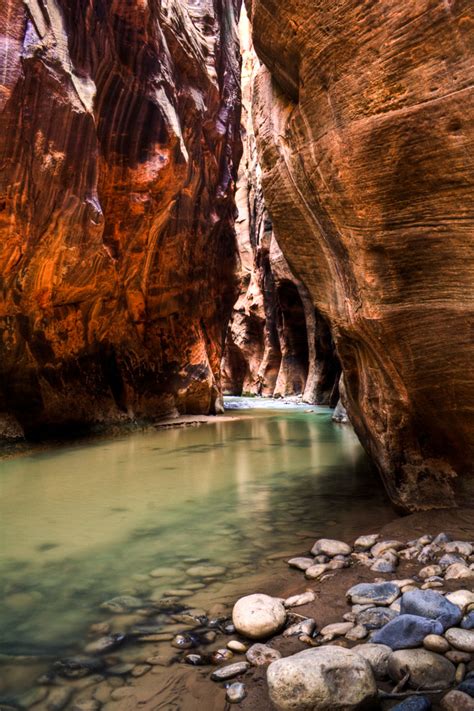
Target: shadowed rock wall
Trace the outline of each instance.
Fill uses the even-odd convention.
[[[474,389],[472,308],[474,276],[473,203],[473,22],[469,0],[360,1],[246,0],[256,52],[265,65],[259,72],[254,97],[254,117],[265,198],[283,252],[310,292],[318,311],[327,319],[343,366],[347,409],[360,438],[380,470],[391,498],[404,508],[445,507],[469,495],[472,490],[474,427]]]
[[[211,412],[220,408],[219,372],[224,333],[235,296],[234,181],[240,150],[239,50],[236,29],[240,0],[144,0],[131,3],[124,0],[33,0],[27,4],[17,0],[6,0],[0,19],[0,275],[0,413],[5,412],[6,434],[15,434],[17,421],[29,435],[65,426],[87,426],[181,412]]]

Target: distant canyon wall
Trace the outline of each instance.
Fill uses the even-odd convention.
[[[473,22],[469,0],[428,0],[373,2],[319,0],[315,4],[304,1],[246,0],[255,48],[262,63],[254,90],[254,121],[265,199],[279,242],[293,272],[306,284],[316,307],[329,324],[345,376],[345,402],[358,435],[380,471],[393,501],[405,509],[448,506],[472,496],[474,449],[473,286],[474,282],[473,89]]]
[[[240,291],[228,328],[222,367],[222,383],[224,393],[236,395],[258,395],[278,397],[301,395],[306,402],[333,406],[337,404],[340,367],[328,327],[323,318],[315,309],[310,295],[303,282],[293,274],[278,244],[271,220],[265,206],[252,117],[252,104],[255,81],[260,65],[252,44],[250,26],[247,15],[243,11],[239,27],[242,57],[242,122],[243,154],[238,177],[236,200],[238,211],[236,231],[240,262],[239,277]]]
[[[30,0],[6,0],[0,19],[0,336],[0,419],[6,436],[54,432],[57,428],[91,426],[185,412],[212,412],[220,409],[220,364],[225,330],[236,295],[234,218],[236,170],[240,155],[240,62],[237,32],[240,0],[147,0],[131,3],[124,0]]]

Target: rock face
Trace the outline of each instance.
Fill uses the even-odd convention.
[[[257,53],[265,66],[259,71],[254,96],[254,119],[265,198],[278,239],[294,273],[306,284],[317,309],[329,324],[343,369],[347,409],[361,441],[377,464],[392,499],[403,508],[447,507],[472,488],[474,381],[472,375],[472,335],[470,331],[474,254],[473,231],[472,140],[472,103],[469,1],[361,3],[356,0],[278,3],[273,0],[246,0]]]
[[[211,412],[219,409],[221,355],[225,330],[235,297],[234,187],[240,148],[239,58],[236,24],[240,0],[151,0],[147,2],[56,0],[7,0],[0,19],[0,152],[1,156],[0,207],[2,297],[0,301],[0,412],[5,412],[6,433],[18,435],[18,422],[28,435],[66,425],[85,426],[181,412]]]
[[[247,15],[242,13],[240,28],[242,59],[242,119],[243,157],[239,172],[236,197],[238,210],[236,229],[240,263],[239,278],[240,292],[229,324],[222,367],[224,393],[237,395],[254,394],[279,397],[301,394],[306,402],[335,406],[337,402],[340,368],[329,329],[324,319],[315,309],[310,295],[303,282],[293,274],[279,246],[264,201],[251,110],[255,77],[260,66],[252,45]]]

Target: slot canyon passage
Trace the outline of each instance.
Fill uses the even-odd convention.
[[[474,361],[472,307],[474,293],[473,78],[474,18],[469,0],[288,0],[2,0],[0,18],[0,610],[0,711],[102,711],[169,710],[311,711],[474,709]]]

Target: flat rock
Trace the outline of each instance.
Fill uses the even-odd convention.
[[[405,547],[405,544],[397,540],[385,540],[377,543],[371,548],[371,552],[374,558],[377,558],[383,555],[386,551],[391,550],[397,551]]]
[[[232,614],[233,623],[238,633],[251,639],[261,639],[276,633],[282,628],[286,621],[286,611],[283,603],[279,600],[264,594],[253,594],[239,599],[234,606]]]
[[[473,552],[473,547],[471,543],[464,541],[450,541],[452,542],[445,543],[443,547],[446,553],[457,553],[465,557],[469,557]]]
[[[186,570],[186,574],[191,577],[204,578],[208,578],[217,577],[221,576],[225,574],[226,570],[223,566],[198,565],[190,567]]]
[[[474,571],[469,568],[466,564],[458,563],[454,563],[447,568],[445,574],[445,579],[450,580],[470,578],[474,577]]]
[[[441,635],[444,630],[440,622],[430,619],[418,616],[405,614],[397,617],[373,634],[372,641],[377,644],[384,644],[390,647],[394,650],[405,649],[416,647],[422,644],[425,637],[430,634],[436,634]]]
[[[322,576],[326,572],[328,564],[316,564],[306,569],[305,573],[305,577],[309,579],[316,579]]]
[[[288,598],[284,602],[284,606],[288,608],[293,607],[301,606],[313,602],[316,598],[316,594],[312,591],[308,590],[298,595],[294,595]]]
[[[271,700],[278,711],[291,711],[307,709],[314,711],[352,711],[368,703],[376,698],[377,688],[370,664],[362,656],[341,647],[329,645],[329,646],[309,649],[271,663],[267,671],[267,681]]]
[[[474,630],[470,630],[459,628],[452,628],[446,631],[445,636],[449,643],[454,647],[459,650],[470,653],[474,652]]]
[[[274,649],[267,645],[256,643],[249,648],[246,654],[247,661],[251,663],[254,666],[266,666],[276,660],[281,658],[281,654],[278,650]]]
[[[215,670],[211,675],[211,679],[215,681],[224,681],[245,673],[250,667],[250,663],[246,662],[237,662]]]
[[[300,570],[305,571],[314,564],[314,559],[307,557],[296,557],[288,560],[288,565],[295,568]]]
[[[459,607],[448,600],[438,592],[431,590],[414,590],[409,592],[404,593],[401,599],[401,615],[408,614],[436,620],[440,622],[444,630],[458,624],[462,617],[462,613]]]
[[[425,696],[412,696],[403,700],[402,702],[391,708],[391,711],[428,711],[432,708],[432,704],[430,698]]]
[[[369,663],[376,679],[384,679],[388,674],[388,658],[392,653],[392,649],[386,645],[369,643],[359,645],[352,650],[365,658]]]
[[[136,597],[125,595],[115,597],[102,603],[100,607],[109,611],[115,614],[122,614],[132,610],[142,608],[144,604],[142,600]]]
[[[382,583],[361,583],[354,586],[348,590],[346,594],[348,599],[351,603],[364,604],[370,604],[387,606],[394,602],[400,594],[399,588],[392,583],[388,582]]]
[[[357,551],[366,551],[373,547],[379,538],[379,534],[370,534],[368,535],[359,536],[354,543],[354,549]]]
[[[398,682],[404,677],[407,671],[410,675],[408,683],[411,688],[423,690],[450,688],[455,678],[455,666],[442,656],[424,649],[403,649],[392,653],[388,660],[388,672],[393,681]]]
[[[336,540],[323,538],[316,541],[311,550],[311,553],[316,556],[322,554],[331,557],[338,555],[349,555],[352,551],[350,546],[344,542]]]
[[[384,558],[377,558],[374,562],[370,567],[371,571],[390,574],[395,572],[397,565],[392,561],[388,560]]]
[[[365,627],[369,630],[379,629],[396,617],[397,617],[397,612],[389,608],[379,607],[372,607],[357,614],[357,622]]]
[[[353,629],[354,625],[352,622],[343,622],[339,623],[335,623],[329,624],[324,627],[320,631],[321,636],[343,636],[352,629]]]
[[[288,637],[306,635],[311,636],[316,628],[316,624],[315,620],[311,618],[308,618],[301,621],[291,625],[284,630],[283,635],[284,637]]]

